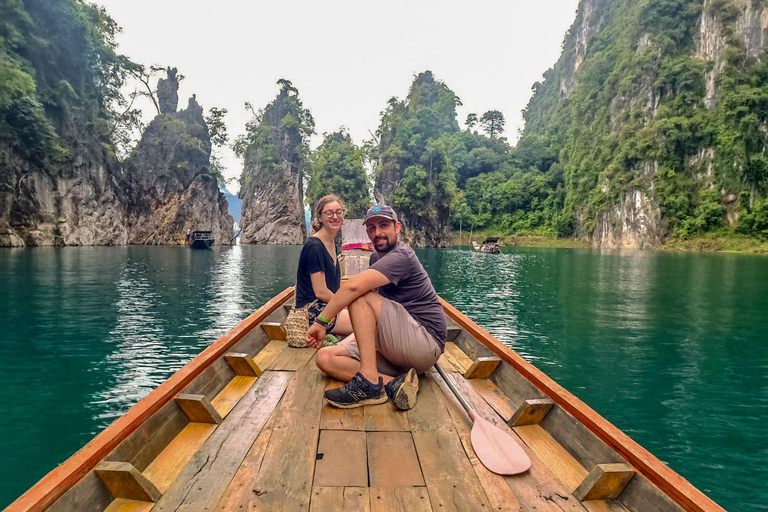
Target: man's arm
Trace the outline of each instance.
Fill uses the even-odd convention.
[[[390,280],[380,272],[369,268],[361,273],[352,277],[340,287],[339,291],[332,297],[321,314],[324,318],[329,320],[335,316],[356,299],[366,293],[376,288],[390,283]],[[313,323],[307,332],[306,337],[308,345],[315,348],[322,347],[326,332],[326,328],[317,323]]]
[[[372,290],[390,283],[391,281],[379,271],[369,268],[359,274],[353,276],[345,283],[340,288],[333,296],[322,312],[323,317],[329,319],[335,316],[345,308],[353,301],[359,297]]]

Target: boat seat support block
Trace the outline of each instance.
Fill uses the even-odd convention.
[[[231,352],[224,355],[227,362],[232,368],[236,375],[243,376],[254,376],[258,377],[262,375],[262,371],[249,354],[243,353],[237,353]]]
[[[464,374],[465,379],[484,379],[489,378],[501,362],[501,358],[492,356],[490,357],[478,357],[473,361],[471,365]]]
[[[574,492],[574,496],[580,501],[599,500],[616,499],[621,493],[636,472],[627,464],[623,463],[597,464]]]
[[[180,394],[175,398],[178,404],[191,422],[219,424],[224,420],[222,418],[205,395],[193,394]]]
[[[508,423],[510,427],[539,424],[551,409],[554,403],[551,399],[527,399],[522,403]]]
[[[157,502],[160,498],[161,494],[154,484],[138,471],[132,464],[125,462],[111,462],[102,462],[96,466],[95,471],[113,496],[113,497],[145,501]]]

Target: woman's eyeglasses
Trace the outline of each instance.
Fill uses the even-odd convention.
[[[335,216],[339,217],[343,217],[344,213],[344,209],[339,209],[337,210],[331,210],[323,211],[322,214],[327,218],[331,218]]]

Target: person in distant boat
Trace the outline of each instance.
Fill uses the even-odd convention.
[[[188,242],[190,241],[191,233],[190,229],[187,229],[186,234],[186,241]]]
[[[310,346],[321,348],[327,329],[334,317],[347,306],[354,333],[336,346],[323,348],[317,353],[316,364],[323,371],[334,378],[347,382],[345,386],[324,392],[331,406],[349,408],[386,402],[389,397],[398,409],[407,410],[415,406],[418,389],[418,375],[433,366],[443,352],[447,335],[447,323],[444,312],[429,277],[412,249],[398,241],[401,225],[394,210],[386,205],[374,205],[367,213],[364,219],[367,234],[374,246],[375,253],[371,255],[369,269],[351,277],[335,294],[307,332],[307,341]]]
[[[301,251],[297,273],[296,296],[296,307],[300,308],[308,305],[309,326],[313,324],[317,316],[326,306],[340,286],[340,278],[341,274],[334,240],[343,223],[344,207],[342,200],[334,195],[326,195],[318,201],[311,226],[314,232],[305,243]],[[336,335],[346,336],[352,332],[348,313],[343,311],[329,323],[327,331]]]

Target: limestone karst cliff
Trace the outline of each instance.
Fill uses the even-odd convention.
[[[242,200],[241,226],[241,243],[285,245],[303,244],[307,234],[304,212],[303,176],[308,148],[307,140],[313,129],[314,123],[309,112],[303,108],[296,89],[288,80],[279,80],[280,91],[274,101],[265,107],[258,118],[249,127],[249,133],[243,143],[244,168],[239,196]]]
[[[762,0],[668,0],[661,2],[633,2],[626,0],[581,0],[574,24],[566,35],[560,60],[534,88],[534,94],[524,114],[526,123],[522,144],[536,139],[558,155],[564,178],[565,199],[562,215],[577,235],[591,239],[595,247],[657,248],[668,236],[688,237],[730,225],[739,229],[739,215],[748,215],[757,200],[765,199],[768,185],[768,162],[764,158],[768,120],[764,102],[765,51],[768,34],[768,5]]]

